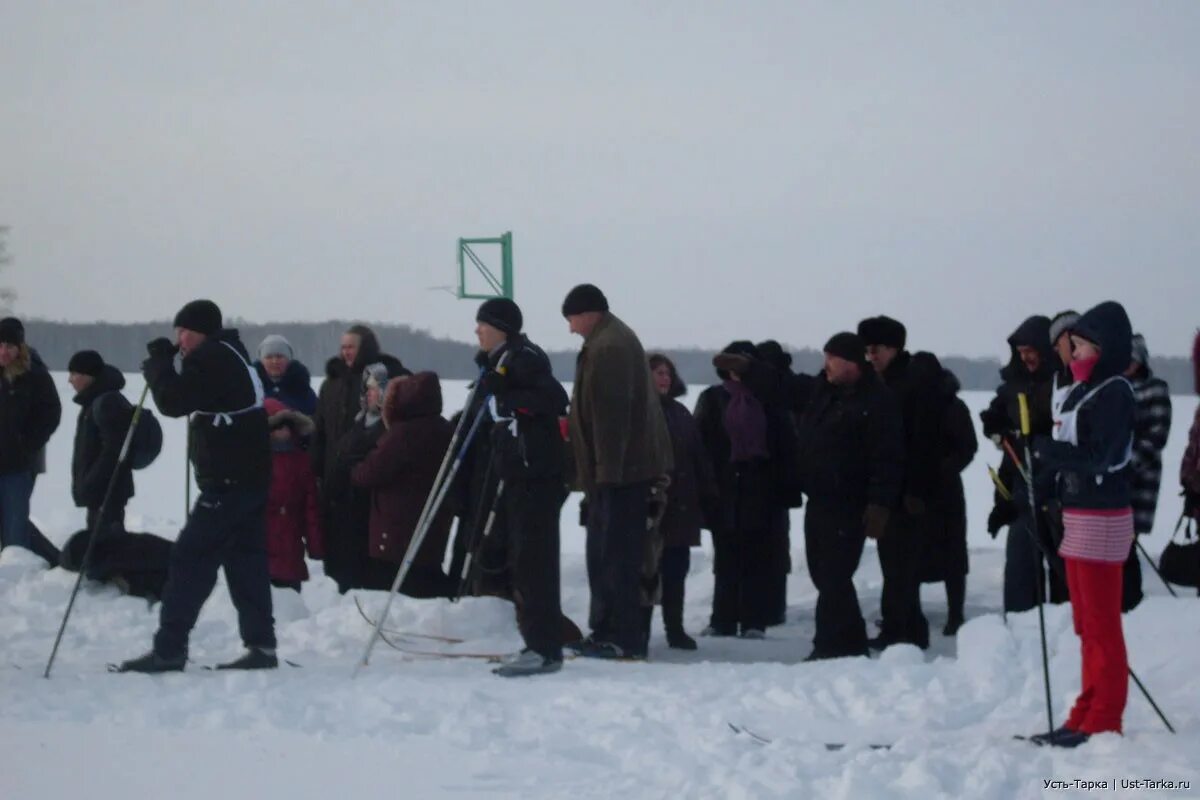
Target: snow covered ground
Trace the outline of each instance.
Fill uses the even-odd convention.
[[[570,661],[558,675],[522,681],[497,680],[481,660],[409,657],[382,645],[357,679],[351,673],[369,632],[350,596],[340,598],[317,564],[303,595],[275,592],[281,655],[303,665],[269,674],[225,674],[199,670],[167,676],[108,675],[104,663],[140,654],[148,647],[158,616],[142,601],[92,586],[82,593],[50,681],[41,677],[74,577],[13,548],[0,557],[0,798],[265,798],[679,797],[694,798],[820,797],[1005,798],[1062,795],[1046,781],[1108,780],[1112,796],[1134,796],[1119,781],[1148,778],[1190,781],[1190,789],[1154,792],[1160,796],[1200,798],[1200,606],[1194,593],[1174,600],[1147,569],[1148,600],[1125,620],[1132,664],[1180,733],[1172,737],[1132,684],[1124,737],[1102,735],[1075,752],[1043,750],[1010,739],[1045,727],[1037,617],[1035,612],[1003,620],[998,613],[1003,550],[983,530],[991,496],[985,465],[999,460],[987,443],[966,476],[972,527],[967,623],[955,641],[939,635],[946,614],[940,585],[923,589],[934,642],[929,652],[894,647],[881,657],[800,665],[810,648],[815,593],[804,569],[800,512],[794,517],[794,573],[789,584],[789,625],[772,629],[768,641],[703,640],[697,653],[669,651],[657,621],[647,664]],[[501,652],[519,647],[510,606],[494,599],[468,599],[456,605],[400,598],[393,608],[392,627],[465,638],[450,651]],[[138,494],[130,505],[129,528],[174,536],[183,517],[183,422],[165,421],[166,448],[156,465],[138,475]],[[59,544],[83,523],[67,492],[74,409],[64,375],[57,375],[67,412],[34,497],[34,518]],[[1050,607],[1047,614],[1055,719],[1059,722],[1078,688],[1079,654],[1067,608]],[[219,584],[193,635],[192,658],[200,665],[239,654],[234,609]],[[1178,397],[1157,529],[1144,543],[1157,558],[1180,512],[1174,477],[1196,400]],[[575,498],[563,513],[563,597],[566,614],[584,623],[587,592]],[[694,633],[703,626],[713,591],[708,548],[694,551],[686,623]],[[881,573],[870,547],[856,578],[865,614],[876,617]],[[774,740],[764,745],[729,731],[729,721]],[[382,606],[382,594],[358,593],[371,610]],[[460,402],[465,389],[451,383],[446,405]],[[822,742],[849,742],[844,751],[827,753]],[[969,392],[967,402],[977,410],[987,395]],[[894,743],[892,750],[870,750],[878,742]]]

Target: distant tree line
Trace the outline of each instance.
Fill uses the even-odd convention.
[[[67,323],[32,319],[25,321],[28,340],[52,370],[64,370],[72,354],[81,349],[97,349],[107,361],[125,371],[137,371],[146,355],[145,342],[170,333],[169,321],[126,324],[112,323]],[[413,370],[428,369],[450,379],[466,379],[475,376],[475,345],[438,337],[406,325],[372,324],[385,351],[394,355]],[[316,323],[288,322],[261,324],[233,321],[253,358],[259,342],[271,332],[287,337],[297,356],[318,378],[324,374],[326,361],[337,354],[341,335],[353,322],[339,320]],[[941,356],[942,363],[956,374],[966,390],[992,390],[998,385],[1000,364],[995,358],[970,358],[959,356]],[[671,348],[663,351],[674,361],[685,381],[700,387],[716,380],[711,364],[712,350],[696,348]],[[1192,392],[1192,366],[1183,357],[1151,358],[1153,371],[1169,383],[1174,393],[1185,394]],[[820,369],[823,359],[820,350],[790,347],[796,371],[814,373]],[[577,350],[548,352],[556,375],[563,381],[572,380]]]

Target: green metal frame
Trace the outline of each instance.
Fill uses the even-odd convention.
[[[513,279],[512,232],[506,232],[499,237],[487,238],[459,238],[457,256],[459,275],[457,295],[459,299],[474,299],[485,300],[497,297],[513,298],[514,288]],[[495,274],[475,253],[471,245],[493,245],[498,244],[501,248],[501,271],[499,279]],[[494,292],[491,294],[475,294],[466,292],[467,261],[483,276]]]

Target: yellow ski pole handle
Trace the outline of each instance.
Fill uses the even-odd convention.
[[[990,476],[1001,496],[1006,500],[1011,501],[1012,499],[1012,494],[1003,483],[995,469],[989,465],[988,470]]]
[[[1028,437],[1031,431],[1031,427],[1028,400],[1025,393],[1018,393],[1018,399],[1020,414],[1020,423],[1023,436]]]

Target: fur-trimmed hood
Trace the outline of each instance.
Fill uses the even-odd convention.
[[[264,403],[264,409],[268,416],[268,426],[273,429],[281,425],[290,424],[296,436],[307,437],[315,432],[315,424],[310,417],[294,409],[289,408],[281,402],[273,398],[267,398]]]
[[[443,406],[440,382],[436,373],[425,371],[413,375],[391,380],[388,385],[383,406],[383,417],[388,425],[421,417],[440,416]]]
[[[3,371],[3,377],[10,383],[30,371],[34,362],[35,355],[26,343],[18,346],[18,355]]]

